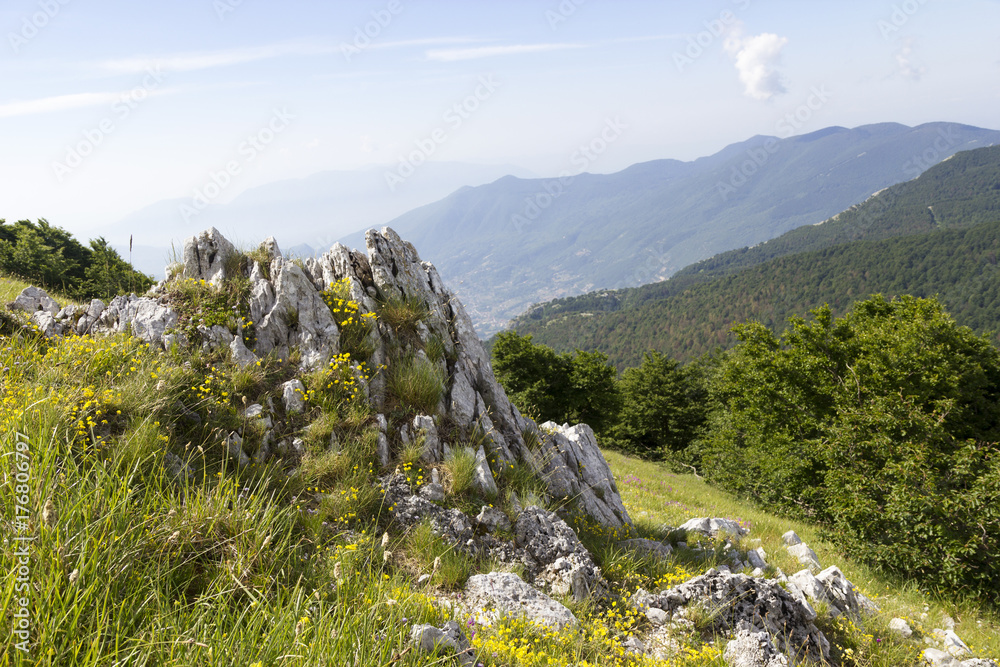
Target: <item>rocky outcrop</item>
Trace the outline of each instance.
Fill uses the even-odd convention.
[[[55,316],[60,310],[58,303],[47,294],[43,289],[34,286],[30,286],[23,289],[21,293],[7,307],[12,310],[20,310],[30,314],[34,313],[37,311],[43,311]]]
[[[755,630],[746,621],[741,621],[733,639],[727,643],[723,656],[726,663],[732,667],[787,667],[789,663],[787,658],[777,650],[772,641],[770,636],[765,632]]]
[[[586,424],[571,426],[547,422],[541,426],[542,440],[538,451],[532,453],[532,460],[547,479],[550,496],[571,500],[579,511],[606,526],[616,528],[631,526],[632,522],[623,503],[609,467],[599,449],[592,429]]]
[[[225,265],[228,258],[237,251],[234,247],[218,230],[213,227],[185,240],[183,250],[183,277],[198,280],[204,280],[212,284],[218,284],[225,276]]]

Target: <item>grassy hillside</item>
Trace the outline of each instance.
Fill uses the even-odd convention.
[[[995,270],[1000,214],[1000,146],[961,153],[911,182],[901,184],[819,226],[800,229],[754,248],[726,253],[687,268],[669,281],[632,290],[594,294],[542,304],[517,320],[513,328],[559,350],[578,348],[606,352],[618,366],[637,365],[645,351],[652,348],[680,359],[690,359],[718,346],[731,345],[728,329],[737,322],[754,318],[773,328],[780,327],[789,316],[828,302],[839,313],[853,301],[873,293],[929,295],[939,294],[957,320],[982,332],[995,329],[1000,316]]]
[[[471,625],[451,607],[464,581],[473,573],[519,566],[470,558],[434,536],[427,524],[405,532],[396,527],[375,483],[377,426],[370,408],[353,387],[335,386],[325,372],[305,376],[308,399],[304,413],[280,415],[283,429],[302,435],[304,452],[293,468],[279,462],[238,467],[230,459],[219,433],[239,424],[246,404],[280,396],[280,383],[295,373],[295,361],[270,355],[244,369],[212,352],[156,351],[128,335],[71,337],[48,342],[26,329],[5,331],[0,348],[4,395],[0,415],[5,482],[0,489],[0,521],[7,541],[0,563],[5,572],[0,611],[8,624],[0,665],[396,665],[459,664],[453,655],[429,657],[411,649],[409,630],[413,623],[455,619],[473,630],[477,661],[485,665],[655,665],[626,657],[622,647],[629,635],[649,629],[644,619],[622,608],[636,587],[653,589],[677,583],[715,564],[680,548],[670,559],[653,560],[623,553],[609,534],[593,527],[577,526],[614,589],[605,603],[564,601],[581,620],[577,628],[556,632],[511,619],[490,628]],[[961,634],[981,655],[1000,655],[998,618],[961,601],[936,599],[904,583],[885,579],[841,559],[810,526],[774,517],[661,467],[608,453],[618,485],[637,523],[634,535],[675,541],[662,524],[677,525],[689,516],[718,515],[743,520],[781,567],[793,572],[777,545],[777,535],[792,527],[813,544],[825,563],[836,563],[886,610],[861,628],[831,621],[824,629],[837,647],[834,665],[917,665],[914,646],[895,641],[885,630],[890,614],[903,613],[927,631],[947,612],[958,621]],[[490,500],[471,488],[471,461],[457,456],[442,464],[448,504],[468,511],[493,502],[510,512],[508,491],[515,489],[526,502],[544,502],[531,475],[520,469],[500,475],[501,496]],[[712,636],[697,632],[676,636],[687,648],[671,665],[723,665]],[[429,475],[417,447],[393,462],[418,487]],[[29,611],[30,653],[18,650],[14,618],[23,608]],[[0,293],[14,293],[21,285],[0,279]],[[11,538],[30,538],[19,555]],[[339,434],[339,449],[329,448],[331,431]]]

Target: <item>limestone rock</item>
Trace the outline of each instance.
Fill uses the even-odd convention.
[[[922,652],[922,656],[927,663],[933,667],[962,667],[962,663],[957,659],[948,653],[944,651],[934,648],[927,648]]]
[[[498,488],[489,465],[485,451],[481,444],[476,453],[473,481],[474,486],[483,494],[489,497],[495,497],[498,493]]]
[[[910,638],[913,634],[913,630],[905,620],[897,617],[890,620],[889,629],[901,638],[906,639]]]
[[[733,639],[727,643],[723,656],[726,663],[732,667],[785,667],[789,665],[788,659],[777,650],[767,632],[757,631],[752,628],[749,623],[741,621]]]
[[[535,463],[541,470],[548,485],[548,494],[553,497],[574,499],[577,509],[607,527],[616,528],[631,526],[632,522],[622,501],[610,469],[599,449],[592,429],[585,424],[559,426],[553,422],[547,422],[540,427],[545,434],[538,452],[532,452]]]
[[[80,335],[84,335],[90,332],[92,328],[98,321],[105,308],[105,304],[100,299],[92,299],[90,303],[77,320],[75,326],[76,333]]]
[[[97,329],[119,333],[128,331],[133,335],[156,347],[162,347],[165,333],[177,325],[179,318],[176,312],[156,299],[136,296],[116,296],[102,312],[95,326]]]
[[[257,361],[257,356],[245,346],[242,336],[236,334],[229,345],[231,357],[234,363],[241,368],[251,365]]]
[[[225,277],[224,266],[227,258],[236,251],[232,244],[217,230],[213,227],[185,240],[183,249],[184,271],[184,277],[199,280],[205,280],[213,285],[217,284]]]
[[[47,338],[51,338],[56,337],[62,334],[63,329],[62,325],[58,323],[52,313],[45,310],[37,310],[31,313],[30,319],[31,323],[37,328],[38,332]]]
[[[426,415],[416,415],[412,422],[412,431],[414,439],[423,436],[423,451],[420,459],[427,463],[434,463],[443,460],[443,454],[442,445],[433,418]]]
[[[812,570],[819,571],[821,567],[816,553],[804,542],[800,542],[786,548],[789,554],[796,558],[800,563],[807,566]]]
[[[293,379],[282,384],[282,396],[285,408],[286,414],[293,414],[302,412],[305,407],[305,386],[299,379]]]
[[[60,310],[57,302],[49,296],[46,291],[38,287],[32,286],[27,286],[20,293],[8,307],[13,310],[21,310],[30,314],[40,310],[48,313],[54,317]]]
[[[512,527],[509,518],[500,510],[490,506],[483,506],[480,512],[475,518],[477,525],[481,526],[487,533],[494,533],[499,530],[506,531],[510,531]]]
[[[537,623],[560,629],[577,624],[575,616],[564,606],[526,583],[515,574],[506,572],[491,572],[470,577],[465,587],[465,602],[471,610],[479,610],[478,621],[489,626],[503,616],[523,616]]]
[[[637,551],[643,554],[662,558],[666,558],[672,555],[674,549],[670,544],[644,538],[635,538],[621,541],[618,545],[629,551]]]
[[[426,653],[431,653],[441,648],[445,648],[458,654],[460,662],[463,666],[471,666],[475,664],[475,657],[468,640],[457,622],[450,621],[440,628],[427,624],[414,625],[411,629],[410,638],[419,651]]]
[[[790,530],[782,535],[782,540],[785,546],[794,546],[802,543],[802,541],[794,531]]]
[[[722,634],[736,631],[744,621],[756,632],[764,632],[775,638],[779,650],[792,660],[801,661],[805,659],[818,661],[829,656],[829,642],[813,622],[816,613],[807,604],[804,597],[799,597],[782,587],[781,582],[775,579],[768,580],[750,577],[744,574],[731,574],[719,568],[711,570],[686,582],[644,600],[648,605],[675,615],[679,609],[693,603],[719,612],[713,619],[713,631]]]
[[[739,523],[731,519],[723,518],[692,518],[679,527],[680,530],[684,530],[690,532],[697,532],[707,536],[715,537],[724,534],[740,537],[749,534],[749,531],[739,525]]]

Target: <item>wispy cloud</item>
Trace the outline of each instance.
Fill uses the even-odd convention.
[[[288,43],[205,52],[196,52],[159,56],[135,56],[85,63],[84,66],[93,68],[108,74],[120,74],[141,73],[152,66],[168,72],[184,72],[230,66],[287,56],[303,55],[308,56],[329,54],[336,51],[336,46],[299,43]]]
[[[560,50],[586,48],[584,44],[562,43],[543,43],[541,44],[524,44],[489,46],[461,49],[431,49],[426,52],[426,60],[445,62],[452,62],[490,57],[516,55]]]
[[[11,102],[4,104],[0,104],[0,118],[28,115],[61,111],[70,109],[101,105],[110,105],[121,98],[121,93],[78,93],[28,100]]]
[[[777,68],[781,60],[781,52],[788,40],[773,33],[764,33],[754,36],[742,37],[742,25],[737,24],[725,41],[724,48],[733,59],[741,81],[744,85],[746,95],[755,99],[764,101],[774,96],[787,92]]]

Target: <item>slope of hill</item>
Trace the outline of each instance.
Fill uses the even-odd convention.
[[[184,272],[151,297],[119,297],[96,317],[59,317],[69,336],[28,326],[29,313],[13,312],[5,319],[0,444],[18,482],[0,485],[0,519],[15,546],[0,551],[0,567],[13,574],[3,579],[0,612],[12,621],[0,657],[3,665],[211,664],[268,665],[492,665],[585,664],[707,667],[719,665],[739,622],[766,618],[775,635],[766,642],[792,657],[807,649],[837,664],[919,666],[925,638],[958,617],[957,632],[983,660],[1000,652],[1000,621],[955,590],[930,598],[913,582],[900,582],[842,557],[824,529],[749,506],[691,476],[675,476],[657,465],[609,453],[610,467],[583,427],[538,426],[510,410],[460,306],[394,235],[373,236],[367,263],[342,254],[301,265],[284,260],[274,246],[240,254],[220,237],[205,233],[187,256]],[[795,580],[778,581],[778,568],[791,573],[804,567],[781,541],[788,528],[806,538],[826,565],[839,565],[845,576],[798,595]],[[689,623],[664,630],[628,603],[641,587],[673,602],[683,582]],[[719,517],[734,533],[686,528],[666,527],[704,516]],[[856,625],[841,614],[862,615],[857,590],[881,606]],[[889,631],[892,616],[915,619],[910,640]],[[701,573],[732,588],[725,598],[692,580]],[[619,525],[584,511],[620,505]],[[251,329],[243,308],[270,311]],[[53,320],[50,311],[27,307],[32,321]],[[359,278],[380,291],[385,300],[370,299]],[[19,288],[0,277],[0,294]],[[250,305],[246,283],[259,287]],[[819,605],[833,589],[845,594]],[[810,643],[788,642],[793,631]]]
[[[731,342],[727,331],[732,324],[752,317],[773,328],[781,326],[787,316],[827,302],[838,311],[870,293],[929,295],[939,294],[959,321],[980,330],[993,330],[1000,319],[995,267],[1000,215],[1000,146],[961,153],[916,179],[891,188],[821,225],[796,230],[760,246],[727,253],[685,269],[669,281],[636,289],[595,293],[540,305],[514,322],[514,328],[558,349],[597,349],[609,353],[617,365],[635,365],[648,348],[686,359]]]
[[[599,289],[632,286],[665,279],[687,265],[733,248],[763,242],[799,226],[816,224],[870,196],[873,192],[913,177],[959,150],[992,145],[1000,140],[1000,132],[952,124],[934,123],[912,128],[897,124],[870,125],[852,129],[833,127],[807,135],[781,139],[759,136],[692,162],[663,160],[635,165],[619,173],[607,175],[580,174],[562,179],[502,179],[489,185],[460,190],[445,199],[403,215],[390,223],[420,248],[464,298],[481,333],[492,332],[533,303]],[[357,234],[343,240],[347,245],[359,245]]]

